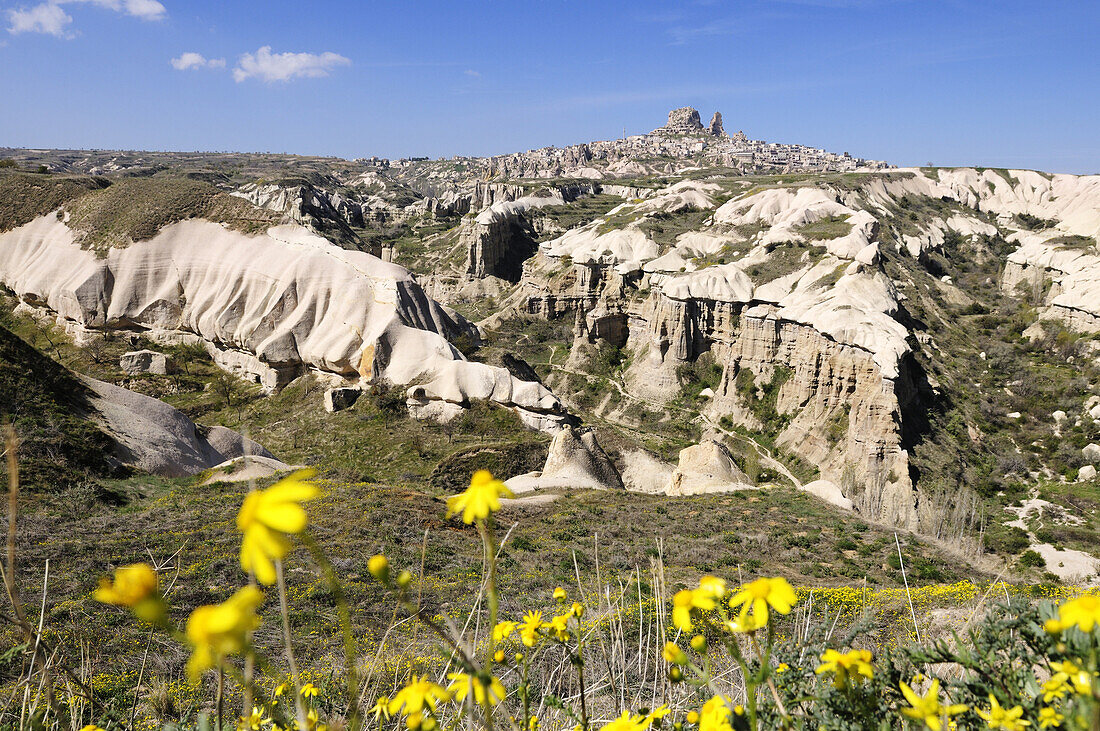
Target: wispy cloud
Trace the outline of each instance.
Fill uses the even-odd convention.
[[[170,63],[177,70],[217,69],[225,67],[226,63],[224,58],[214,58],[208,59],[196,52],[184,52],[178,57],[171,59]]]
[[[255,53],[246,53],[240,56],[237,67],[233,71],[233,77],[238,83],[251,78],[257,78],[266,82],[288,81],[297,78],[312,78],[328,76],[330,71],[335,67],[351,65],[350,59],[332,52],[318,54],[308,53],[272,53],[270,46],[263,46]]]
[[[468,76],[472,77],[477,78],[481,77],[481,73],[473,69],[466,69],[463,73]]]
[[[59,5],[44,3],[30,8],[8,9],[8,19],[10,24],[8,30],[10,34],[31,33],[40,33],[63,37],[68,35],[66,28],[72,21],[72,17],[65,12]]]
[[[743,20],[736,18],[723,18],[710,21],[699,25],[691,26],[678,25],[667,29],[675,45],[684,45],[702,38],[732,35],[745,29],[745,24]]]
[[[47,0],[36,5],[7,10],[9,24],[8,30],[10,34],[37,33],[52,35],[61,38],[71,38],[75,36],[69,28],[74,19],[61,6],[68,5],[91,5],[121,13],[147,21],[161,20],[168,14],[165,6],[157,0]]]

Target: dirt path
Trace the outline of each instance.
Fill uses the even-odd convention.
[[[693,414],[692,421],[701,421],[716,431],[728,437],[748,444],[756,451],[763,465],[783,475],[798,489],[803,489],[803,483],[781,462],[775,458],[771,451],[754,440],[741,434],[725,429],[701,413],[695,414],[689,410],[678,407],[671,407],[687,414]],[[669,406],[646,400],[628,393],[618,379],[607,379],[625,399],[650,406],[659,410],[667,410]],[[589,374],[571,370],[553,363],[556,347],[550,346],[551,353],[547,365],[552,369],[581,377],[588,378]],[[640,431],[635,427],[604,416],[603,420],[621,427]]]

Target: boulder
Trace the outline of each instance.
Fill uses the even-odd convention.
[[[840,488],[833,482],[826,480],[817,480],[804,485],[802,489],[836,506],[846,510],[852,510],[853,506],[852,501],[844,496]]]
[[[201,484],[211,484],[222,481],[227,483],[263,479],[295,468],[276,459],[259,456],[252,456],[247,458],[239,457],[229,460],[211,468],[209,476]]]
[[[81,378],[92,391],[91,402],[93,418],[115,442],[114,454],[122,463],[145,472],[167,477],[179,477],[193,475],[248,453],[253,456],[274,459],[271,453],[258,444],[225,427],[213,427],[204,431],[180,411],[154,398],[90,378]]]
[[[1092,465],[1085,465],[1078,470],[1078,481],[1088,481],[1094,479],[1097,475],[1097,469]]]
[[[622,474],[622,479],[627,490],[653,494],[662,494],[667,485],[673,471],[672,465],[662,461],[648,452],[641,450],[634,450],[623,454],[624,468]]]
[[[700,443],[681,450],[679,454],[679,463],[669,480],[665,493],[671,496],[681,496],[750,489],[754,487],[751,480],[736,465],[726,447],[720,443],[712,440],[706,440]]]
[[[324,395],[324,407],[326,411],[331,413],[343,410],[349,408],[354,404],[361,394],[361,390],[357,388],[343,387],[328,389]]]
[[[1100,464],[1100,445],[1092,443],[1082,448],[1082,454],[1091,464]]]
[[[611,461],[598,443],[594,431],[581,429],[568,425],[556,433],[550,445],[543,471],[522,474],[505,482],[515,492],[555,488],[580,489],[624,489],[623,481]]]
[[[136,375],[146,373],[161,375],[167,375],[175,372],[175,364],[170,357],[163,353],[146,349],[124,353],[120,359],[120,368],[129,375]]]

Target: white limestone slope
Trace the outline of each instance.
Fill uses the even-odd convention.
[[[133,328],[148,330],[153,337],[197,336],[210,345],[220,363],[235,363],[273,388],[310,369],[366,384],[381,378],[400,385],[416,381],[426,398],[462,403],[472,398],[489,400],[524,411],[554,417],[562,412],[560,402],[543,385],[516,380],[504,369],[467,361],[446,339],[472,329],[468,322],[429,298],[406,269],[361,252],[343,250],[298,225],[277,226],[258,236],[247,236],[206,220],[188,220],[166,227],[150,240],[108,251],[103,259],[73,243],[73,232],[53,213],[0,236],[0,280],[28,303],[54,311],[62,319],[86,329]]]

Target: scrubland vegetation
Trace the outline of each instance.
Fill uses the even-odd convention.
[[[435,506],[435,531],[429,525],[419,546],[341,556],[342,541],[330,540],[347,522],[327,519],[326,501],[348,511],[350,501],[332,501],[329,486],[302,470],[266,488],[236,492],[214,485],[207,497],[230,521],[183,510],[167,495],[157,501],[161,516],[189,514],[221,555],[213,601],[199,605],[210,567],[180,565],[180,552],[159,558],[157,549],[119,561],[84,604],[65,601],[46,609],[52,586],[46,577],[39,620],[11,541],[4,574],[12,605],[5,668],[8,722],[49,728],[112,727],[381,728],[482,728],[683,729],[975,727],[1100,728],[1100,597],[1069,588],[1008,586],[1000,581],[892,589],[860,588],[796,589],[785,578],[721,572],[677,580],[666,570],[665,556],[682,538],[669,528],[645,568],[617,569],[595,551],[590,559],[563,554],[560,585],[523,594],[509,589],[523,569],[512,557],[533,547],[508,525],[509,490],[484,470],[475,473],[464,491]],[[468,549],[461,596],[440,604],[436,541],[451,531]],[[12,526],[18,519],[17,443],[9,430],[7,446]],[[379,510],[393,510],[408,498],[392,493],[380,497]],[[136,540],[155,539],[140,519],[133,521]],[[293,578],[304,573],[314,577],[305,587]],[[129,637],[125,644],[105,639],[112,634]]]

